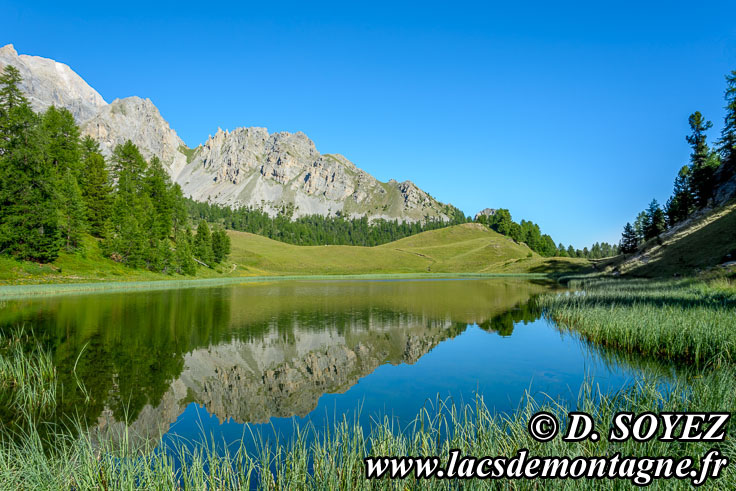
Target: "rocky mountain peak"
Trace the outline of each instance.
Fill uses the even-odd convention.
[[[8,44],[0,48],[0,56],[9,56],[16,57],[18,56],[17,52],[14,47],[13,44]]]
[[[151,100],[133,96],[123,99],[116,99],[110,104],[100,109],[96,115],[82,125],[82,134],[90,136],[100,143],[103,154],[109,156],[117,145],[130,140],[137,145],[146,159],[157,155],[168,169],[174,179],[186,164],[187,157],[181,152],[184,143],[164,119]]]
[[[295,217],[311,214],[377,218],[405,221],[420,221],[426,217],[448,219],[446,207],[427,194],[410,181],[382,183],[340,154],[321,154],[312,140],[301,131],[269,133],[265,127],[247,127],[218,131],[195,149],[188,149],[149,98],[129,97],[107,104],[102,97],[66,65],[44,58],[17,54],[12,44],[0,49],[0,70],[6,63],[18,67],[23,78],[21,88],[27,95],[35,110],[42,111],[53,104],[70,110],[80,125],[83,135],[88,135],[99,142],[103,153],[109,157],[116,146],[130,140],[137,145],[146,160],[158,155],[174,180],[181,185],[185,195],[197,200],[237,207],[247,206],[263,210],[270,214],[290,209]]]
[[[28,98],[35,111],[43,111],[52,105],[69,109],[77,121],[82,122],[92,117],[98,110],[107,104],[100,94],[91,87],[67,65],[43,57],[24,55],[18,55],[12,43],[0,48],[0,70],[4,69],[4,65],[12,65],[18,69],[22,77],[21,88]]]

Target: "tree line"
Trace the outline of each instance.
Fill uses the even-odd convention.
[[[523,219],[518,223],[513,220],[508,209],[498,209],[491,215],[480,215],[476,218],[476,222],[484,224],[500,234],[510,237],[518,243],[524,243],[531,249],[541,255],[547,257],[557,256],[562,257],[597,259],[617,255],[619,251],[617,246],[606,243],[595,243],[590,250],[586,247],[581,250],[570,245],[566,248],[561,242],[557,246],[551,236],[547,234],[542,234],[539,225]]]
[[[179,185],[172,183],[160,160],[154,156],[148,163],[131,141],[116,147],[108,163],[102,155],[98,144],[89,137],[82,137],[70,111],[52,106],[40,114],[35,113],[19,88],[21,77],[16,67],[6,66],[0,78],[0,254],[11,255],[17,259],[44,262],[53,262],[62,250],[73,252],[83,248],[82,239],[87,234],[96,237],[105,256],[131,267],[165,273],[196,274],[196,260],[211,267],[227,258],[230,248],[229,237],[220,227],[211,232],[206,224],[200,223],[195,234],[191,230],[186,203]]]
[[[712,148],[707,141],[707,132],[713,125],[698,111],[692,113],[688,119],[691,133],[685,137],[691,148],[689,163],[680,169],[675,179],[673,193],[663,208],[654,198],[645,211],[640,212],[633,224],[629,222],[624,227],[619,247],[623,253],[633,253],[645,242],[657,237],[665,231],[690,217],[693,213],[709,206],[719,183],[731,178],[736,172],[736,69],[726,76],[725,106],[726,112],[720,138]]]
[[[227,206],[209,203],[198,202],[191,199],[186,199],[189,215],[195,221],[203,220],[208,222],[222,224],[225,228],[264,236],[276,240],[296,245],[337,245],[374,246],[390,242],[422,232],[459,224],[469,221],[461,211],[447,204],[445,211],[451,218],[447,221],[425,217],[424,221],[410,222],[400,222],[396,220],[375,219],[371,220],[365,216],[357,218],[346,218],[339,212],[334,216],[311,215],[293,218],[293,208],[285,208],[273,216],[261,210],[248,207],[231,208]]]

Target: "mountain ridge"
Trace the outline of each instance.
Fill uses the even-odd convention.
[[[395,181],[381,182],[340,154],[321,154],[312,140],[301,132],[283,132],[269,133],[265,127],[243,127],[230,131],[219,130],[202,144],[193,149],[187,147],[150,99],[135,96],[116,99],[109,103],[68,66],[47,58],[18,54],[12,44],[0,48],[0,69],[9,64],[19,69],[23,78],[21,88],[28,96],[34,110],[42,111],[52,105],[69,109],[79,124],[82,134],[92,137],[100,144],[103,154],[109,158],[115,146],[129,140],[136,144],[145,158],[159,157],[173,180],[181,185],[185,195],[199,201],[234,207],[247,207],[260,209],[272,216],[283,212],[295,217],[315,214],[327,216],[363,217],[410,222],[433,220],[449,221],[458,210],[437,200],[410,181]]]

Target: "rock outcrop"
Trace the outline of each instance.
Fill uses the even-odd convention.
[[[320,154],[311,140],[303,133],[280,132],[271,134],[264,128],[239,128],[231,132],[220,130],[197,149],[190,162],[176,178],[186,194],[196,200],[212,202],[237,207],[244,206],[262,209],[271,214],[290,209],[295,217],[312,214],[326,215],[361,216],[412,221],[423,220],[426,216],[447,220],[447,208],[409,181],[382,183],[356,166],[342,155],[332,154]]]
[[[142,99],[138,97],[129,97],[124,99],[116,99],[110,104],[100,108],[96,115],[82,124],[82,134],[90,136],[98,142],[104,155],[109,157],[114,147],[129,140],[136,144],[145,158],[149,159],[157,155],[173,177],[177,176],[186,164],[186,156],[179,150],[186,145],[163,118],[154,104],[148,99]]]
[[[292,133],[282,132],[270,134],[265,128],[239,128],[231,132],[220,130],[196,149],[189,149],[169,125],[149,99],[130,97],[107,104],[99,94],[67,66],[49,59],[18,54],[11,44],[0,49],[0,69],[5,64],[11,64],[19,69],[23,78],[22,88],[38,112],[52,105],[68,108],[80,125],[83,134],[91,136],[100,143],[103,153],[109,157],[116,145],[131,140],[147,159],[158,155],[174,180],[181,185],[186,195],[196,200],[237,207],[244,206],[260,209],[272,215],[287,211],[294,218],[310,214],[376,218],[414,222],[430,219],[448,220],[452,209],[433,198],[410,181],[380,182],[339,154],[320,154],[311,140],[301,132]]]
[[[486,208],[478,212],[475,216],[475,220],[477,220],[481,217],[485,216],[486,217],[494,216],[497,210],[495,209],[490,208]]]
[[[12,65],[18,69],[22,77],[21,87],[35,111],[43,111],[52,105],[67,108],[74,116],[78,122],[82,122],[94,116],[106,103],[102,97],[68,66],[53,60],[36,56],[18,55],[12,44],[0,48],[0,71],[4,69],[5,65]]]

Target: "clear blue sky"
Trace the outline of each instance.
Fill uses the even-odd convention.
[[[228,2],[185,3],[27,2],[0,0],[0,45],[14,43],[18,52],[49,57],[70,65],[108,100],[134,95],[149,97],[189,146],[197,146],[220,127],[265,126],[271,131],[304,131],[323,153],[340,153],[380,179],[410,179],[441,201],[453,203],[471,216],[484,207],[509,207],[514,218],[534,220],[557,241],[583,248],[597,241],[618,241],[622,226],[654,197],[665,202],[677,170],[687,162],[689,152],[685,139],[688,115],[697,109],[714,122],[713,139],[722,128],[724,75],[736,67],[736,5],[735,1],[665,2],[444,2],[390,3]]]

